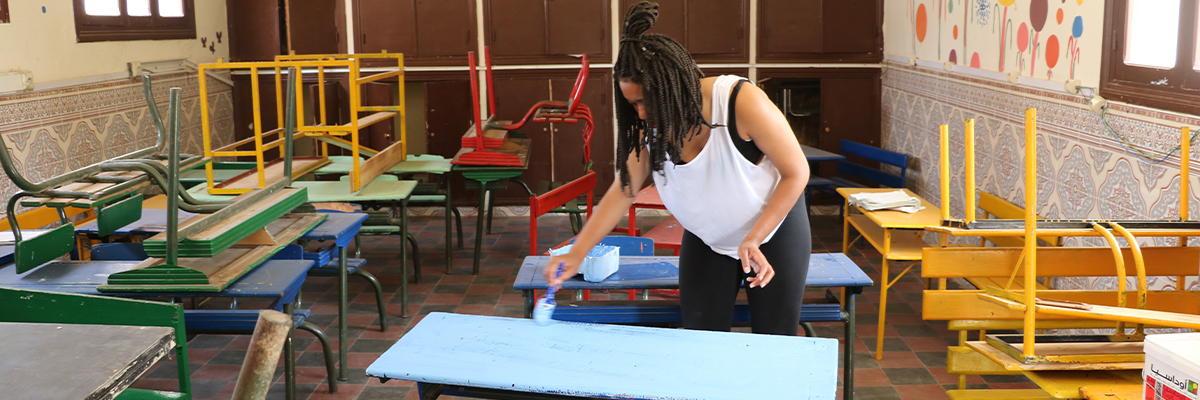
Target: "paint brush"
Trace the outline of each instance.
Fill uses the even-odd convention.
[[[533,309],[533,318],[536,323],[541,326],[545,326],[552,323],[551,317],[557,304],[554,299],[558,286],[552,286],[548,288],[544,297],[538,299]],[[557,267],[556,279],[563,273],[564,263],[560,262]]]

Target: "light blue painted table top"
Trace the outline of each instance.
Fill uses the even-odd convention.
[[[618,271],[603,281],[595,283],[584,281],[580,275],[564,283],[562,289],[572,290],[581,289],[671,289],[678,288],[679,256],[624,256],[620,258]],[[861,269],[842,253],[815,253],[810,255],[810,263],[805,287],[861,287],[872,286],[873,282]],[[549,260],[549,256],[527,256],[521,266],[513,287],[518,290],[540,290],[548,288],[542,273]]]
[[[838,340],[831,339],[560,322],[543,327],[528,319],[441,313],[428,314],[365,371],[368,376],[430,383],[598,398],[647,399],[834,399],[837,386]]]

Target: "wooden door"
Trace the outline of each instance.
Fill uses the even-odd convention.
[[[461,148],[461,137],[471,125],[471,92],[469,80],[452,80],[448,81],[425,82],[425,115],[427,128],[426,135],[427,153],[452,158]],[[477,201],[477,193],[469,193],[465,191],[461,174],[452,174],[454,179],[452,192],[455,204],[462,206],[474,206]]]
[[[286,44],[282,42],[281,32],[280,9],[282,3],[277,0],[227,0],[227,13],[230,53],[230,60],[235,62],[254,61],[272,61],[276,55],[282,54],[286,48]]]
[[[759,38],[760,60],[786,61],[785,55],[797,53],[820,53],[823,48],[823,35],[822,0],[759,0]]]
[[[476,50],[476,29],[475,2],[471,0],[417,0],[415,9],[416,21],[417,52],[411,59],[418,65],[430,60],[444,64],[448,59],[465,60],[467,52]],[[406,53],[406,64],[410,57]]]
[[[610,3],[605,0],[546,0],[546,30],[547,44],[545,53],[549,56],[579,54],[588,54],[592,62],[608,62],[608,55],[611,51],[609,28],[611,24],[609,18]]]
[[[497,120],[520,120],[534,104],[550,98],[549,83],[542,72],[535,74],[515,71],[507,74],[498,74],[495,78],[495,90],[498,113]],[[529,154],[529,166],[522,176],[523,180],[535,190],[539,181],[552,181],[554,177],[553,161],[552,157],[554,144],[550,134],[550,124],[530,122],[516,132],[527,135],[531,140],[532,144]],[[496,194],[497,204],[504,205],[529,205],[528,193],[517,184],[511,184],[507,189]]]
[[[514,59],[527,60],[544,54],[546,43],[545,31],[544,0],[486,0],[484,4],[485,10],[485,25],[487,40],[495,60]]]
[[[385,50],[392,53],[415,54],[417,49],[416,36],[415,0],[355,0],[354,9],[356,16],[355,32],[356,48],[356,53],[378,53]]]
[[[842,139],[849,140],[881,148],[880,100],[881,84],[878,76],[821,78],[821,109],[822,122],[821,148],[836,152]]]
[[[879,62],[882,58],[882,2],[878,0],[852,2],[841,0],[759,0],[759,61],[791,63],[804,62]]]
[[[288,42],[290,50],[298,54],[333,54],[338,52],[338,36],[337,27],[342,24],[337,24],[335,8],[337,0],[286,0],[287,13]]]
[[[361,131],[359,136],[360,145],[378,151],[382,151],[394,142],[395,121],[399,119],[398,115],[389,120],[374,124]],[[367,106],[384,106],[396,104],[394,98],[395,85],[385,82],[370,82],[362,87],[362,105]],[[375,112],[360,113],[359,118],[369,115]]]
[[[597,187],[594,191],[596,201],[604,194],[614,178],[613,166],[615,146],[612,123],[611,74],[610,70],[592,70],[580,100],[590,108],[596,123],[591,140],[591,148],[592,170],[598,173]],[[582,123],[572,124],[556,123],[551,126],[554,146],[554,162],[555,180],[566,182],[582,176],[584,172],[584,166],[582,162]],[[560,101],[569,101],[569,96],[575,79],[564,76],[551,79],[552,91],[552,99]]]
[[[699,61],[737,61],[748,62],[749,38],[748,40],[749,8],[747,1],[717,0],[688,0],[686,13],[687,25],[686,47],[693,57]]]

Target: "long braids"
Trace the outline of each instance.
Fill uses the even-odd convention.
[[[679,43],[664,35],[643,33],[655,24],[658,14],[658,3],[640,2],[629,8],[624,20],[623,34],[614,68],[614,99],[617,118],[617,165],[621,181],[627,195],[632,196],[635,189],[629,187],[631,182],[626,163],[633,150],[639,159],[647,146],[651,172],[661,171],[667,155],[678,162],[684,141],[690,136],[699,132],[699,125],[712,126],[703,118],[703,99],[699,79],[703,75],[690,55]],[[642,85],[646,114],[646,122],[640,119],[635,108],[625,99],[618,85],[623,79]]]

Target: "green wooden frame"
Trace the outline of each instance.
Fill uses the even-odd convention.
[[[164,392],[136,389],[127,389],[118,396],[117,400],[152,399],[191,399],[191,390],[183,307],[179,304],[75,294],[48,292],[7,288],[0,288],[0,322],[57,323],[92,325],[119,325],[169,327],[174,329],[176,345],[176,359],[180,392]]]

